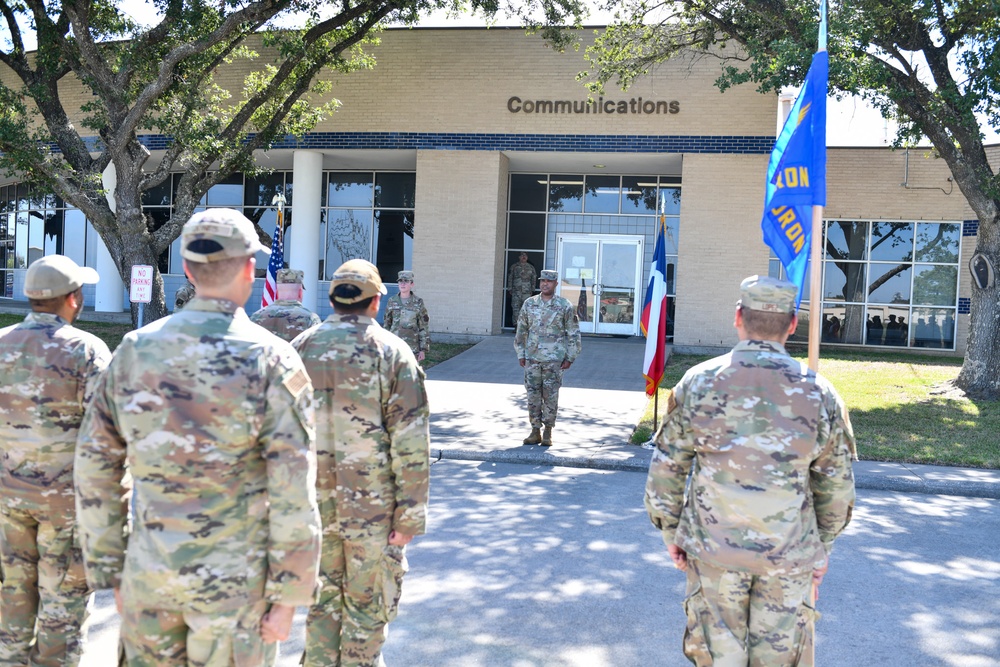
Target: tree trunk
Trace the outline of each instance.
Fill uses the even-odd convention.
[[[992,400],[1000,399],[1000,288],[997,281],[1000,276],[1000,214],[995,219],[987,221],[980,220],[976,251],[987,257],[994,269],[994,278],[985,289],[981,289],[971,280],[972,290],[971,311],[967,349],[963,365],[955,384],[971,397]]]
[[[129,220],[124,220],[119,217],[118,222],[123,231],[122,236],[122,256],[116,259],[122,279],[126,286],[130,284],[132,265],[150,265],[153,269],[153,283],[150,303],[144,304],[143,325],[150,323],[169,314],[166,308],[163,279],[158,269],[158,257],[153,245],[153,239],[146,229],[144,217],[140,214]],[[138,303],[131,303],[131,317],[133,327],[138,327]]]

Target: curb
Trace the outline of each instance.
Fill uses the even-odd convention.
[[[650,453],[646,450],[641,450],[642,454],[625,459],[574,457],[555,456],[545,451],[512,449],[483,451],[455,449],[431,449],[431,457],[435,460],[455,460],[582,468],[613,471],[648,472]],[[973,498],[1000,499],[1000,484],[986,482],[964,481],[941,481],[925,480],[915,476],[903,476],[855,472],[855,487],[862,489],[934,495],[947,495]]]

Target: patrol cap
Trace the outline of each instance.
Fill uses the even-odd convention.
[[[96,270],[90,267],[80,267],[70,258],[63,255],[47,255],[33,262],[26,271],[23,289],[24,294],[30,299],[47,299],[65,295],[75,291],[84,284],[96,284],[99,280],[99,276]]]
[[[339,303],[352,304],[374,296],[378,294],[386,294],[387,290],[383,284],[377,269],[372,263],[362,259],[352,259],[341,265],[335,272],[332,278],[330,288],[330,296]],[[352,298],[334,297],[334,288],[339,285],[352,285],[360,289],[360,294]]]
[[[542,270],[539,275],[539,281],[545,280],[548,281],[558,281],[558,272],[554,270]]]
[[[181,254],[184,259],[197,263],[209,263],[231,258],[248,257],[258,252],[270,254],[270,250],[261,244],[252,222],[236,210],[227,208],[212,208],[194,214],[183,227],[181,238]]]
[[[796,313],[796,300],[798,289],[793,283],[766,276],[754,275],[743,280],[740,287],[741,298],[739,304],[744,308],[758,311],[784,313]]]
[[[414,274],[413,271],[404,270],[404,271],[398,271],[397,282],[406,281],[413,282],[414,278]]]
[[[301,284],[304,279],[304,272],[300,270],[296,270],[288,268],[278,269],[276,273],[276,283]]]

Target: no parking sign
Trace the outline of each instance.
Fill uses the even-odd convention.
[[[130,297],[130,301],[134,303],[150,303],[151,301],[153,278],[153,270],[152,266],[146,265],[134,265],[131,270]]]

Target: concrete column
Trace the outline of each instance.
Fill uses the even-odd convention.
[[[101,279],[95,287],[95,311],[102,312],[122,312],[124,308],[124,286],[112,257],[103,239],[98,238],[96,268]],[[109,163],[102,175],[102,182],[110,208],[113,212],[117,209],[114,196],[117,180],[116,170],[113,163]]]
[[[286,260],[290,268],[303,271],[305,291],[303,298],[303,306],[315,312],[320,304],[325,303],[326,296],[318,293],[320,251],[324,246],[320,233],[323,156],[321,152],[296,150],[293,157],[293,223],[285,246]]]

